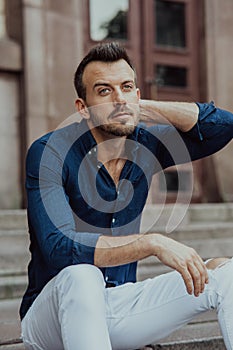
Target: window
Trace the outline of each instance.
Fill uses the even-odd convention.
[[[129,0],[89,0],[90,16],[90,35],[92,40],[99,41],[106,39],[110,39],[127,40],[127,18],[129,7]]]
[[[4,37],[6,33],[5,20],[5,0],[0,0],[0,38]]]
[[[183,48],[186,46],[185,29],[185,5],[184,3],[162,0],[154,0],[155,20],[155,39],[157,45],[174,47]]]
[[[158,87],[172,87],[185,88],[187,85],[187,70],[185,67],[171,66],[167,65],[157,64],[155,70],[156,79],[156,83]]]

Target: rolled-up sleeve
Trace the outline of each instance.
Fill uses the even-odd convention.
[[[184,163],[206,157],[220,150],[232,140],[233,134],[233,114],[230,112],[216,107],[213,102],[210,103],[197,103],[199,110],[198,121],[189,132],[182,132],[171,126],[163,126],[157,127],[157,131],[152,133],[158,138],[158,144],[156,145],[155,154],[163,169],[170,166]]]
[[[233,115],[231,112],[215,107],[214,102],[209,103],[197,103],[199,110],[199,114],[198,121],[194,127],[189,131],[185,134],[193,138],[196,138],[201,141],[206,141],[212,139],[215,141],[216,146],[221,148],[223,146],[231,140],[233,136]],[[217,137],[217,139],[214,138]]]

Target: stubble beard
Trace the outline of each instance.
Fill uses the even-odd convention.
[[[134,123],[121,122],[111,123],[101,123],[101,118],[96,115],[95,113],[91,112],[90,111],[90,115],[93,126],[97,129],[108,134],[108,135],[121,137],[126,136],[126,137],[132,134],[134,131],[139,120],[139,113],[135,112],[134,111],[134,115],[136,115],[136,119]],[[107,118],[110,119],[110,116]]]
[[[119,124],[106,124],[98,125],[96,128],[104,132],[109,135],[121,137],[124,136],[128,136],[133,133],[134,129],[135,129],[135,125],[131,124],[123,125],[125,124],[121,124],[117,123]]]

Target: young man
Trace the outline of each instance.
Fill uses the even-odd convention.
[[[91,50],[78,66],[75,76],[75,85],[78,95],[76,106],[82,117],[81,123],[74,123],[44,136],[34,142],[28,153],[26,186],[28,195],[28,216],[32,257],[29,266],[29,284],[21,305],[22,335],[26,349],[85,350],[134,349],[159,340],[189,321],[199,313],[213,308],[217,308],[219,321],[227,349],[233,349],[233,261],[225,258],[211,260],[205,264],[196,251],[159,233],[139,234],[141,213],[145,204],[152,175],[169,166],[210,155],[223,147],[233,138],[233,114],[219,109],[212,104],[178,103],[140,100],[140,93],[136,85],[135,71],[124,49],[115,43],[99,45]],[[136,282],[136,261],[149,256],[157,256],[162,263],[173,268],[173,272],[141,282]],[[148,127],[139,123],[139,119],[154,121],[154,126]]]

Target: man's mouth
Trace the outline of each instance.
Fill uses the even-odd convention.
[[[132,116],[132,113],[126,112],[122,112],[115,114],[112,116],[111,117],[112,120],[117,119],[127,119]]]

